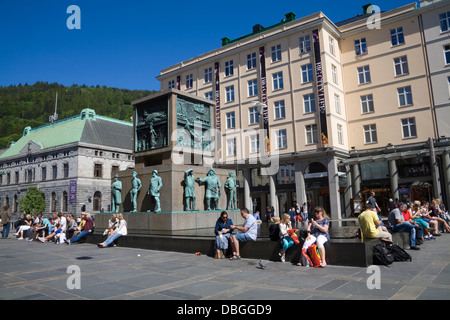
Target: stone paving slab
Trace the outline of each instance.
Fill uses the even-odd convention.
[[[118,247],[103,249],[91,244],[56,245],[51,243],[44,243],[21,241],[12,238],[0,240],[0,300],[70,300],[77,299],[100,300],[166,300],[181,301],[214,300],[233,301],[242,299],[267,301],[286,300],[315,300],[319,299],[334,300],[429,300],[433,299],[450,300],[450,234],[444,234],[436,240],[425,242],[419,251],[409,251],[413,258],[413,262],[396,262],[389,267],[379,266],[381,289],[369,289],[367,283],[370,275],[365,268],[337,266],[329,265],[325,268],[306,268],[287,263],[264,261],[267,266],[265,270],[257,269],[257,260],[243,258],[238,261],[218,260],[202,255]],[[67,273],[67,268],[74,265],[79,266],[81,289],[71,289],[67,285],[71,273]]]

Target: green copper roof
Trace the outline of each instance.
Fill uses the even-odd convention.
[[[33,129],[29,127],[25,127],[23,136],[8,149],[0,155],[0,160],[6,158],[17,156],[31,142],[37,145],[42,150],[78,142],[84,142],[115,147],[132,149],[132,124],[127,122],[120,121],[96,115],[94,110],[90,109],[84,109],[79,116],[75,116]]]

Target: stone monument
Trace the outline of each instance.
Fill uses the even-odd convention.
[[[176,89],[169,89],[132,102],[134,114],[134,147],[135,169],[120,171],[118,175],[123,184],[122,190],[123,204],[122,211],[125,215],[129,233],[149,234],[153,231],[168,231],[204,228],[213,228],[221,212],[218,208],[227,208],[226,197],[220,197],[221,189],[228,177],[229,169],[214,168],[215,107],[214,102]],[[107,228],[108,214],[97,214],[96,223],[98,228]],[[138,192],[142,187],[141,181],[150,181],[148,192]],[[228,212],[231,219],[240,219],[239,209]],[[204,207],[195,202],[197,198],[205,200]],[[196,176],[205,178],[194,179],[194,171]]]

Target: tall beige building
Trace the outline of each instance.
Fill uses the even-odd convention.
[[[429,199],[436,180],[430,158],[429,138],[437,139],[436,120],[425,46],[422,17],[428,10],[413,3],[387,12],[379,12],[374,6],[365,6],[363,14],[335,24],[322,11],[299,19],[291,12],[279,23],[266,28],[255,24],[252,33],[234,40],[222,38],[223,46],[212,51],[162,70],[158,78],[162,89],[175,88],[216,101],[217,123],[222,139],[215,165],[237,171],[240,183],[240,205],[264,212],[267,206],[274,206],[277,215],[286,211],[297,203],[325,207],[335,221],[351,215],[359,198],[365,200],[369,191],[375,191],[380,205],[387,207],[389,197],[404,199]],[[269,139],[270,162],[264,157],[266,148],[265,138]],[[439,19],[428,22],[439,26]],[[448,7],[450,1],[441,1]],[[267,172],[266,167],[277,170]]]

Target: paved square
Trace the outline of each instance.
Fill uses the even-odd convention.
[[[243,299],[258,300],[365,299],[450,299],[450,234],[444,234],[436,240],[425,242],[419,251],[409,251],[413,258],[413,262],[397,262],[389,267],[380,267],[380,279],[381,289],[368,289],[367,282],[371,274],[364,268],[336,266],[330,265],[326,268],[304,268],[287,263],[264,261],[267,266],[265,270],[257,269],[257,260],[243,258],[238,261],[216,260],[209,256],[119,247],[103,249],[91,244],[75,244],[71,245],[20,241],[11,238],[0,240],[0,300],[26,300],[107,299],[140,300],[232,300]],[[67,284],[73,274],[67,272],[69,266],[78,266],[80,271],[80,289],[70,289]]]

